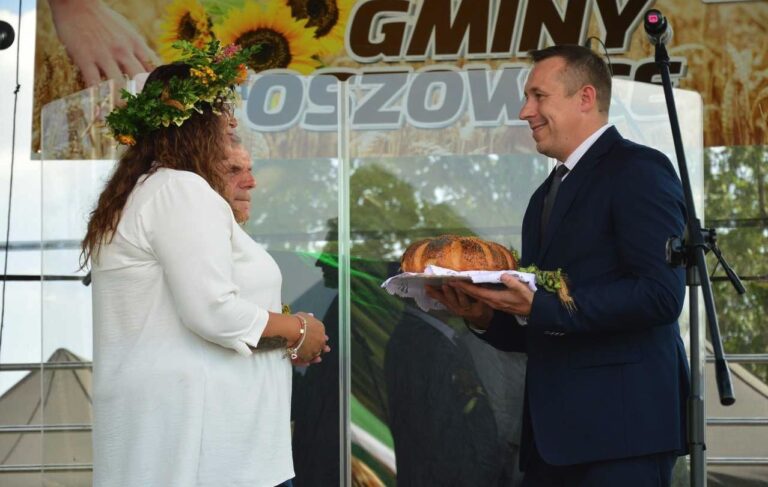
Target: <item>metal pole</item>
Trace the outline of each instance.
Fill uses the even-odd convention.
[[[338,241],[339,323],[338,338],[339,355],[340,443],[339,449],[340,461],[340,474],[341,486],[351,487],[351,409],[350,405],[351,393],[351,283],[350,279],[351,265],[350,210],[350,175],[351,167],[350,154],[349,113],[348,102],[349,98],[348,83],[344,80],[338,84],[338,141]]]
[[[705,443],[705,405],[703,393],[703,386],[699,316],[699,284],[698,275],[695,268],[690,267],[686,270],[689,294],[689,317],[691,385],[690,394],[688,400],[688,418],[690,469],[690,487],[706,487],[706,459],[704,451]]]

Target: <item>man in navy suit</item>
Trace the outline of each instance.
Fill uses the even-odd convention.
[[[521,465],[525,471],[524,486],[598,487],[669,486],[674,463],[686,450],[686,401],[688,386],[688,365],[677,321],[684,302],[684,270],[667,265],[664,248],[668,237],[684,233],[685,209],[681,185],[668,159],[661,152],[623,139],[607,119],[612,86],[609,71],[600,57],[581,46],[556,46],[531,53],[534,64],[525,86],[525,102],[519,117],[529,123],[538,152],[558,160],[556,169],[532,195],[523,222],[521,266],[535,264],[542,270],[564,269],[569,279],[577,310],[569,312],[554,294],[540,289],[534,292],[510,276],[505,276],[503,291],[457,282],[430,291],[432,295],[465,320],[480,337],[499,349],[527,352],[526,401]]]

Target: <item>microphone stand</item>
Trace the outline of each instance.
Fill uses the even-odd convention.
[[[716,379],[721,405],[728,406],[735,402],[729,368],[725,359],[712,291],[704,253],[712,250],[739,294],[743,294],[745,290],[738,277],[725,260],[717,247],[714,229],[703,229],[696,213],[682,142],[669,71],[669,58],[664,42],[656,42],[655,47],[655,62],[660,69],[666,101],[687,211],[686,235],[684,239],[672,235],[667,244],[668,262],[673,265],[684,265],[686,269],[686,279],[689,292],[690,325],[691,387],[688,402],[688,442],[690,457],[690,478],[692,487],[702,487],[706,485],[705,437],[705,414],[700,350],[698,310],[698,287],[702,289],[710,337],[714,348]]]

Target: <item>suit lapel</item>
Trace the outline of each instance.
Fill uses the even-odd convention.
[[[605,131],[582,157],[574,168],[563,181],[558,191],[556,199],[550,215],[544,239],[541,243],[536,261],[537,265],[543,262],[544,257],[556,234],[556,230],[566,215],[581,187],[590,179],[597,164],[621,137],[615,127],[610,127]],[[541,203],[537,214],[541,215]]]

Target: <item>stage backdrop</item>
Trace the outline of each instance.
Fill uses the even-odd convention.
[[[336,73],[343,78],[358,73],[409,71],[442,66],[452,69],[474,66],[495,68],[526,62],[525,52],[555,43],[585,43],[590,36],[600,37],[607,48],[615,75],[641,81],[659,81],[652,50],[642,28],[642,16],[648,8],[658,8],[671,20],[675,35],[669,46],[672,76],[678,86],[700,92],[705,104],[705,146],[765,144],[768,137],[768,3],[759,1],[668,0],[328,0],[38,0],[38,12],[33,141],[33,152],[39,149],[39,117],[41,106],[98,82],[100,77],[131,76],[174,58],[171,42],[182,39],[203,43],[215,36],[225,43],[261,43],[264,48],[250,63],[253,70],[290,69],[305,75],[316,71]],[[595,41],[592,48],[603,50]]]

